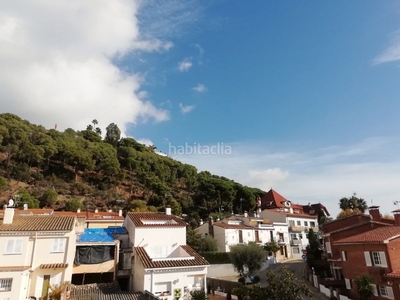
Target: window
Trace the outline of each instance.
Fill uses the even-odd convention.
[[[342,251],[342,261],[347,261],[347,255],[346,251]]]
[[[60,253],[64,252],[65,248],[65,238],[56,238],[52,240],[54,241],[53,242],[51,252],[54,253]]]
[[[307,232],[306,236],[307,240],[309,238],[309,234]]]
[[[291,234],[291,239],[293,240],[297,240],[297,235],[295,234]]]
[[[372,266],[387,267],[387,263],[386,259],[385,252],[379,251],[380,252],[376,251],[371,252],[365,251],[364,253],[366,265],[368,266]]]
[[[308,226],[308,221],[304,221],[304,226],[308,227],[306,226]]]
[[[327,253],[331,253],[331,247],[330,242],[326,242],[325,245]]]
[[[310,227],[315,227],[315,222],[313,221],[310,222]]]
[[[294,254],[300,254],[300,251],[298,247],[296,247],[292,248],[293,255]]]
[[[4,253],[5,254],[21,254],[22,252],[22,248],[23,240],[21,239],[8,239],[6,243],[6,247]]]
[[[0,279],[0,292],[3,291],[11,291],[12,283],[12,278],[7,278],[5,279]]]
[[[303,235],[301,234],[299,234],[299,239],[303,239]]]
[[[301,221],[297,221],[297,226],[301,226]]]
[[[377,296],[379,292],[379,296],[384,297],[390,299],[394,299],[394,296],[392,287],[386,286],[381,285],[377,287],[374,284],[374,295]]]
[[[351,280],[346,278],[345,279],[346,289],[350,289],[349,290],[352,288],[351,285]]]

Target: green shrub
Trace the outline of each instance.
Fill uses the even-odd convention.
[[[0,190],[2,190],[6,189],[7,185],[7,179],[1,176],[0,177]]]
[[[229,255],[227,252],[205,252],[201,255],[211,264],[230,264],[231,262]]]

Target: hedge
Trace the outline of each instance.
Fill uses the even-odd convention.
[[[230,264],[231,262],[228,253],[224,252],[205,252],[200,254],[211,264]]]

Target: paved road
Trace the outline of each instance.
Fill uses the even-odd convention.
[[[299,283],[303,283],[304,279],[303,273],[304,275],[305,262],[302,260],[291,260],[289,261],[280,263],[270,266],[269,270],[274,270],[278,271],[279,269],[283,267],[287,267],[290,271],[292,271],[296,277]],[[317,289],[307,282],[314,295],[312,299],[323,300],[327,300],[328,298],[324,295],[320,293]],[[266,273],[268,273],[266,271],[262,271],[261,273],[260,271],[260,284],[263,285],[267,285]],[[304,300],[308,300],[312,298],[310,298],[304,295],[302,296]]]

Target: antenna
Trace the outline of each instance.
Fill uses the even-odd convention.
[[[392,202],[394,203],[392,204],[397,205],[398,210],[399,208],[400,201],[396,200]]]

